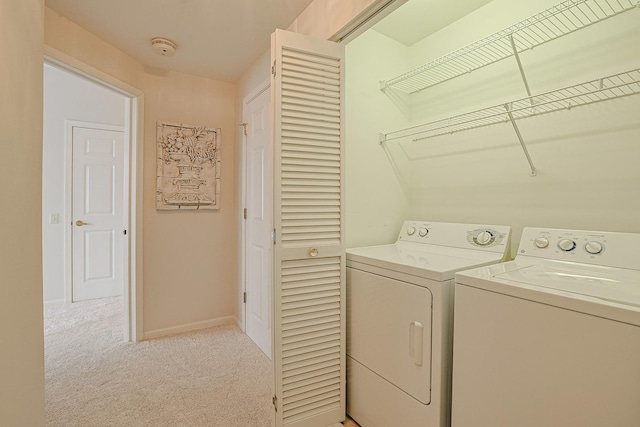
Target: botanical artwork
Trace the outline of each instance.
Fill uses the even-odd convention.
[[[220,150],[219,145],[220,129],[203,126],[197,126],[158,121],[157,126],[157,209],[162,210],[193,209],[220,209]]]

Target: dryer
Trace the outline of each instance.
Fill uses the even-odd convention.
[[[394,244],[347,249],[347,413],[363,427],[387,427],[397,425],[444,427],[448,425],[450,401],[450,371],[454,273],[463,269],[500,262],[509,254],[510,227],[473,224],[460,224],[419,221],[405,221]]]
[[[640,234],[534,228],[524,228],[516,259],[507,263],[456,273],[456,296],[453,367],[452,427],[568,427],[631,427],[640,425],[640,256]]]

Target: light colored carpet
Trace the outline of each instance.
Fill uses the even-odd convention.
[[[148,426],[213,427],[268,427],[272,425],[271,399],[272,377],[271,363],[253,342],[234,325],[229,325],[135,344],[122,342],[122,298],[109,298],[73,304],[70,308],[63,306],[47,308],[45,312],[45,377],[47,426],[56,427]]]

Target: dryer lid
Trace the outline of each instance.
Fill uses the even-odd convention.
[[[416,244],[408,242],[399,242],[394,244],[347,249],[346,254],[348,260],[429,279],[437,281],[445,281],[453,279],[455,272],[494,263],[500,262],[504,254],[493,252],[485,252],[475,250]]]

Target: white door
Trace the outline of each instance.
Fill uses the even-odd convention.
[[[120,131],[87,128],[74,126],[72,133],[72,301],[76,301],[122,295],[124,286],[124,237],[123,198],[124,176],[124,133]]]
[[[274,354],[276,426],[303,427],[323,427],[345,420],[345,326],[344,186],[343,149],[344,111],[342,107],[344,94],[344,46],[298,34],[277,30],[272,37],[272,94],[274,125],[274,219],[276,243],[274,247]]]
[[[246,177],[245,182],[246,209],[245,258],[245,289],[246,293],[245,322],[247,335],[271,358],[271,324],[273,243],[271,234],[273,229],[272,212],[272,152],[270,148],[270,123],[269,112],[270,92],[266,87],[263,92],[254,98],[245,106],[244,115],[248,130],[246,139],[245,162]]]

